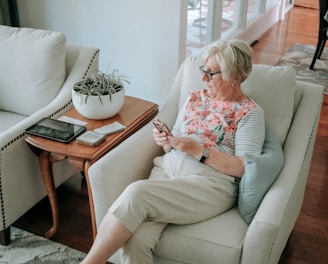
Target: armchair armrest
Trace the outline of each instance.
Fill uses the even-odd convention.
[[[135,181],[148,178],[148,177],[153,166],[153,158],[163,153],[161,148],[154,143],[152,132],[153,125],[149,123],[104,156],[91,166],[88,172],[95,208],[96,225],[98,226],[110,206],[129,184]]]
[[[129,184],[135,181],[148,178],[153,165],[153,158],[163,154],[162,148],[156,145],[153,139],[152,132],[153,124],[149,123],[112,150],[90,167],[88,172],[90,185],[93,199],[96,222],[98,227],[109,207]],[[179,86],[181,75],[179,73],[173,85],[174,89],[171,90],[169,98],[156,117],[162,120],[171,128],[174,124],[178,110],[178,104],[180,87]]]
[[[163,154],[162,148],[156,145],[153,139],[152,132],[153,125],[149,123],[104,156],[91,166],[88,172],[89,176],[90,188],[92,192],[96,222],[98,227],[108,209],[115,200],[129,184],[135,181],[148,178],[153,165],[153,158]],[[161,109],[156,118],[163,120],[171,129],[176,119],[179,104],[181,79],[183,75],[183,67],[181,67],[174,81],[172,89],[170,91],[169,97],[165,104]]]
[[[322,99],[322,88],[317,85],[304,85],[304,92],[293,121],[286,141],[284,146],[285,160],[285,165],[277,179],[265,196],[254,218],[249,227],[245,237],[241,263],[278,263],[279,259],[298,216],[302,205],[307,178],[310,166],[317,128],[320,115]],[[304,124],[305,120],[313,125]],[[261,252],[261,254],[254,254],[254,252]]]

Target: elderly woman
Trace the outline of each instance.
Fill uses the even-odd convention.
[[[158,241],[163,230],[168,223],[181,224],[190,224],[205,220],[224,212],[234,206],[238,193],[238,184],[244,172],[243,156],[247,153],[261,153],[265,133],[264,114],[263,109],[250,98],[242,93],[241,84],[250,74],[252,67],[252,50],[248,44],[239,40],[217,41],[209,46],[204,54],[204,64],[199,68],[206,88],[192,92],[181,109],[171,132],[161,131],[155,127],[152,132],[156,144],[162,146],[165,154],[154,159],[154,166],[149,179],[135,182],[129,185],[111,207],[99,227],[97,236],[90,251],[82,263],[105,263],[108,258],[119,249],[122,263],[144,264],[153,263],[152,253]]]

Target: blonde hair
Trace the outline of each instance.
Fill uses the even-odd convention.
[[[204,64],[209,60],[207,59],[214,57],[219,65],[222,72],[222,76],[223,80],[228,81],[234,79],[238,79],[241,83],[248,77],[252,70],[252,57],[253,53],[252,49],[249,44],[241,40],[235,39],[229,40],[220,40],[213,43],[208,46],[203,55]]]

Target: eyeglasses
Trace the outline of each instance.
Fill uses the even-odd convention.
[[[206,71],[204,68],[204,66],[200,66],[199,69],[201,73],[201,74],[205,74],[211,81],[214,75],[222,73],[221,71],[214,72]]]

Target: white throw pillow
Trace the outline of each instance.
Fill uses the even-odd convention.
[[[25,115],[30,115],[47,105],[56,97],[65,79],[65,67],[66,41],[65,37],[62,33],[26,28],[19,28],[4,26],[0,25],[0,56],[1,60],[0,67],[0,85],[1,89],[0,104],[0,109]]]
[[[265,114],[266,123],[275,130],[275,132],[278,137],[281,144],[284,144],[291,122],[293,114],[293,108],[296,85],[296,72],[292,67],[284,66],[253,65],[253,69],[251,74],[242,85],[243,92],[248,96],[254,99],[257,103],[263,107]]]

